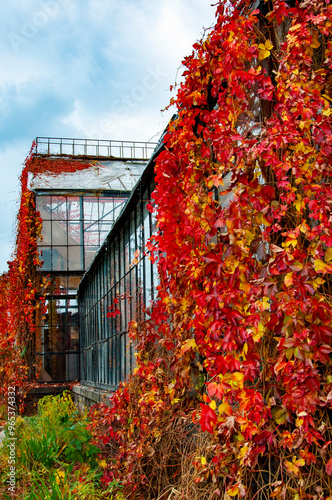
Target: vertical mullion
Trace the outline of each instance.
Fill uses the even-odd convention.
[[[80,217],[79,221],[80,225],[80,243],[81,259],[83,270],[86,270],[85,255],[84,233],[84,223],[83,202],[83,196],[79,196],[79,203]]]

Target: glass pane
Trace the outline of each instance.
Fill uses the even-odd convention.
[[[124,252],[125,272],[127,272],[128,271],[130,266],[129,257],[129,221],[127,220],[125,221],[124,230],[125,245]]]
[[[52,250],[52,269],[56,271],[63,271],[67,270],[67,247],[63,246],[58,246],[60,247],[53,247]]]
[[[84,244],[87,245],[94,245],[99,246],[99,231],[98,222],[84,222]]]
[[[114,353],[114,340],[115,339],[111,338],[109,340],[109,377],[110,383],[114,385],[115,384],[115,380]]]
[[[80,246],[69,246],[68,249],[68,269],[71,271],[77,270],[81,270],[83,269],[83,265],[82,258],[83,257],[82,252],[82,247]]]
[[[68,221],[68,245],[78,245],[82,244],[81,239],[81,224],[78,220],[77,222]]]
[[[109,276],[109,286],[110,288],[114,286],[115,281],[115,277],[114,262],[115,262],[114,255],[114,244],[113,241],[109,250],[109,270],[108,268]]]
[[[67,222],[65,221],[53,221],[52,224],[52,245],[67,245]]]
[[[120,258],[120,277],[122,277],[123,276],[125,271],[124,272],[125,265],[124,260],[124,233],[122,228],[119,235],[119,240],[120,250],[119,248],[120,254],[119,252]]]
[[[135,225],[135,214],[131,212],[130,223],[130,249],[129,260],[129,264],[132,265],[133,260],[135,257],[135,253],[137,248],[136,245]]]
[[[121,212],[127,200],[127,198],[115,198],[114,201],[115,208],[114,209],[114,219],[115,221]]]
[[[69,276],[68,281],[68,293],[71,294],[76,293],[77,290],[79,286],[79,284],[81,280],[81,276]]]
[[[51,207],[52,219],[55,220],[63,220],[67,219],[66,197],[64,196],[52,196],[51,203]]]
[[[67,276],[56,276],[52,278],[51,289],[51,294],[57,295],[61,295],[67,294]]]
[[[118,236],[115,240],[114,245],[114,261],[115,277],[115,284],[119,279],[120,268],[119,255],[119,240]]]
[[[49,196],[36,196],[36,210],[39,211],[40,215],[41,216],[43,220],[50,220],[51,218],[51,197]]]
[[[66,361],[66,380],[70,381],[78,379],[79,375],[79,353],[69,353],[65,355]]]
[[[99,218],[105,222],[107,221],[111,221],[111,223],[114,219],[114,203],[113,198],[109,199],[110,198],[100,198],[99,201]]]
[[[62,324],[59,330],[57,338],[56,350],[59,351],[65,351],[69,350],[69,330],[68,325],[66,325]]]
[[[142,223],[140,215],[138,210],[137,209],[136,222],[136,238],[137,250],[141,253],[143,249],[143,236]]]
[[[68,219],[70,220],[74,220],[81,219],[82,217],[80,206],[80,198],[78,197],[68,197],[67,203],[68,207]]]
[[[141,259],[137,265],[137,294],[136,298],[137,302],[136,306],[137,312],[136,310],[137,316],[136,316],[139,320],[143,319],[144,301],[143,277],[143,262]]]
[[[125,377],[126,375],[126,335],[122,335],[121,338],[121,354],[120,352],[121,360],[121,373],[120,375],[122,381]]]
[[[65,309],[67,302],[68,301],[64,298],[60,298],[62,299],[57,299],[56,302],[57,307],[57,311],[61,313],[64,307]]]
[[[132,313],[131,319],[137,319],[136,302],[137,293],[136,284],[136,268],[134,267],[131,272],[130,275],[131,296],[131,315]]]
[[[152,266],[152,273],[153,277],[152,282],[152,293],[153,299],[155,299],[157,295],[157,287],[159,284],[159,277],[156,263],[155,262]]]
[[[142,201],[145,206],[149,200],[149,190],[150,189],[146,188],[143,194]]]
[[[79,346],[79,333],[78,326],[76,325],[72,325],[70,328],[70,338],[71,350],[78,350]]]
[[[99,219],[98,206],[98,198],[96,197],[85,197],[84,196],[83,201],[84,220],[93,220],[95,221]]]
[[[39,381],[50,382],[52,381],[57,382],[72,381],[78,379],[78,353],[70,353],[66,354],[49,354],[37,356],[37,363],[41,365],[41,368],[39,376]]]
[[[131,339],[127,336],[126,337],[126,374],[127,376],[130,372],[132,368],[132,343]]]
[[[119,300],[118,307],[120,311],[119,320],[120,318],[120,327],[121,331],[125,330],[126,328],[126,300],[123,296],[125,292],[125,282],[124,278],[122,278],[119,284],[119,293],[121,297]]]
[[[100,245],[102,245],[111,229],[113,224],[112,222],[107,222],[109,223],[100,223]]]
[[[126,323],[128,326],[128,324],[131,320],[131,297],[130,278],[130,273],[125,276],[125,291],[126,311]]]
[[[92,261],[96,253],[97,249],[96,247],[85,247],[84,250],[85,268],[86,270]]]
[[[145,288],[145,304],[148,308],[150,304],[149,304],[152,299],[152,270],[151,261],[146,257],[144,258],[145,270],[145,284],[144,282]]]
[[[49,247],[42,247],[40,251],[41,259],[43,262],[42,266],[41,264],[41,269],[46,271],[50,271],[51,269],[51,248]]]

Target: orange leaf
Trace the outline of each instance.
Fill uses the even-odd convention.
[[[289,473],[293,474],[297,476],[299,472],[299,468],[296,465],[289,461],[285,461],[285,463],[284,464],[287,471]]]

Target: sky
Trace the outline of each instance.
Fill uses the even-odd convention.
[[[19,178],[24,160],[29,152],[33,139],[38,136],[140,141],[157,140],[175,110],[162,111],[171,99],[170,86],[179,81],[182,73],[181,60],[192,52],[192,45],[201,38],[204,29],[214,24],[216,7],[211,6],[211,0],[21,0],[17,2],[2,0],[0,4],[0,168],[2,196],[0,196],[0,274],[8,269],[7,261],[11,260],[14,247],[16,219],[19,203]]]

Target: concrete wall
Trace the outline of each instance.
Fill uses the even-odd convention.
[[[85,410],[98,403],[103,403],[109,406],[109,398],[112,393],[105,391],[95,389],[91,387],[79,385],[72,386],[72,394],[73,400],[77,406],[80,412],[82,412]]]

